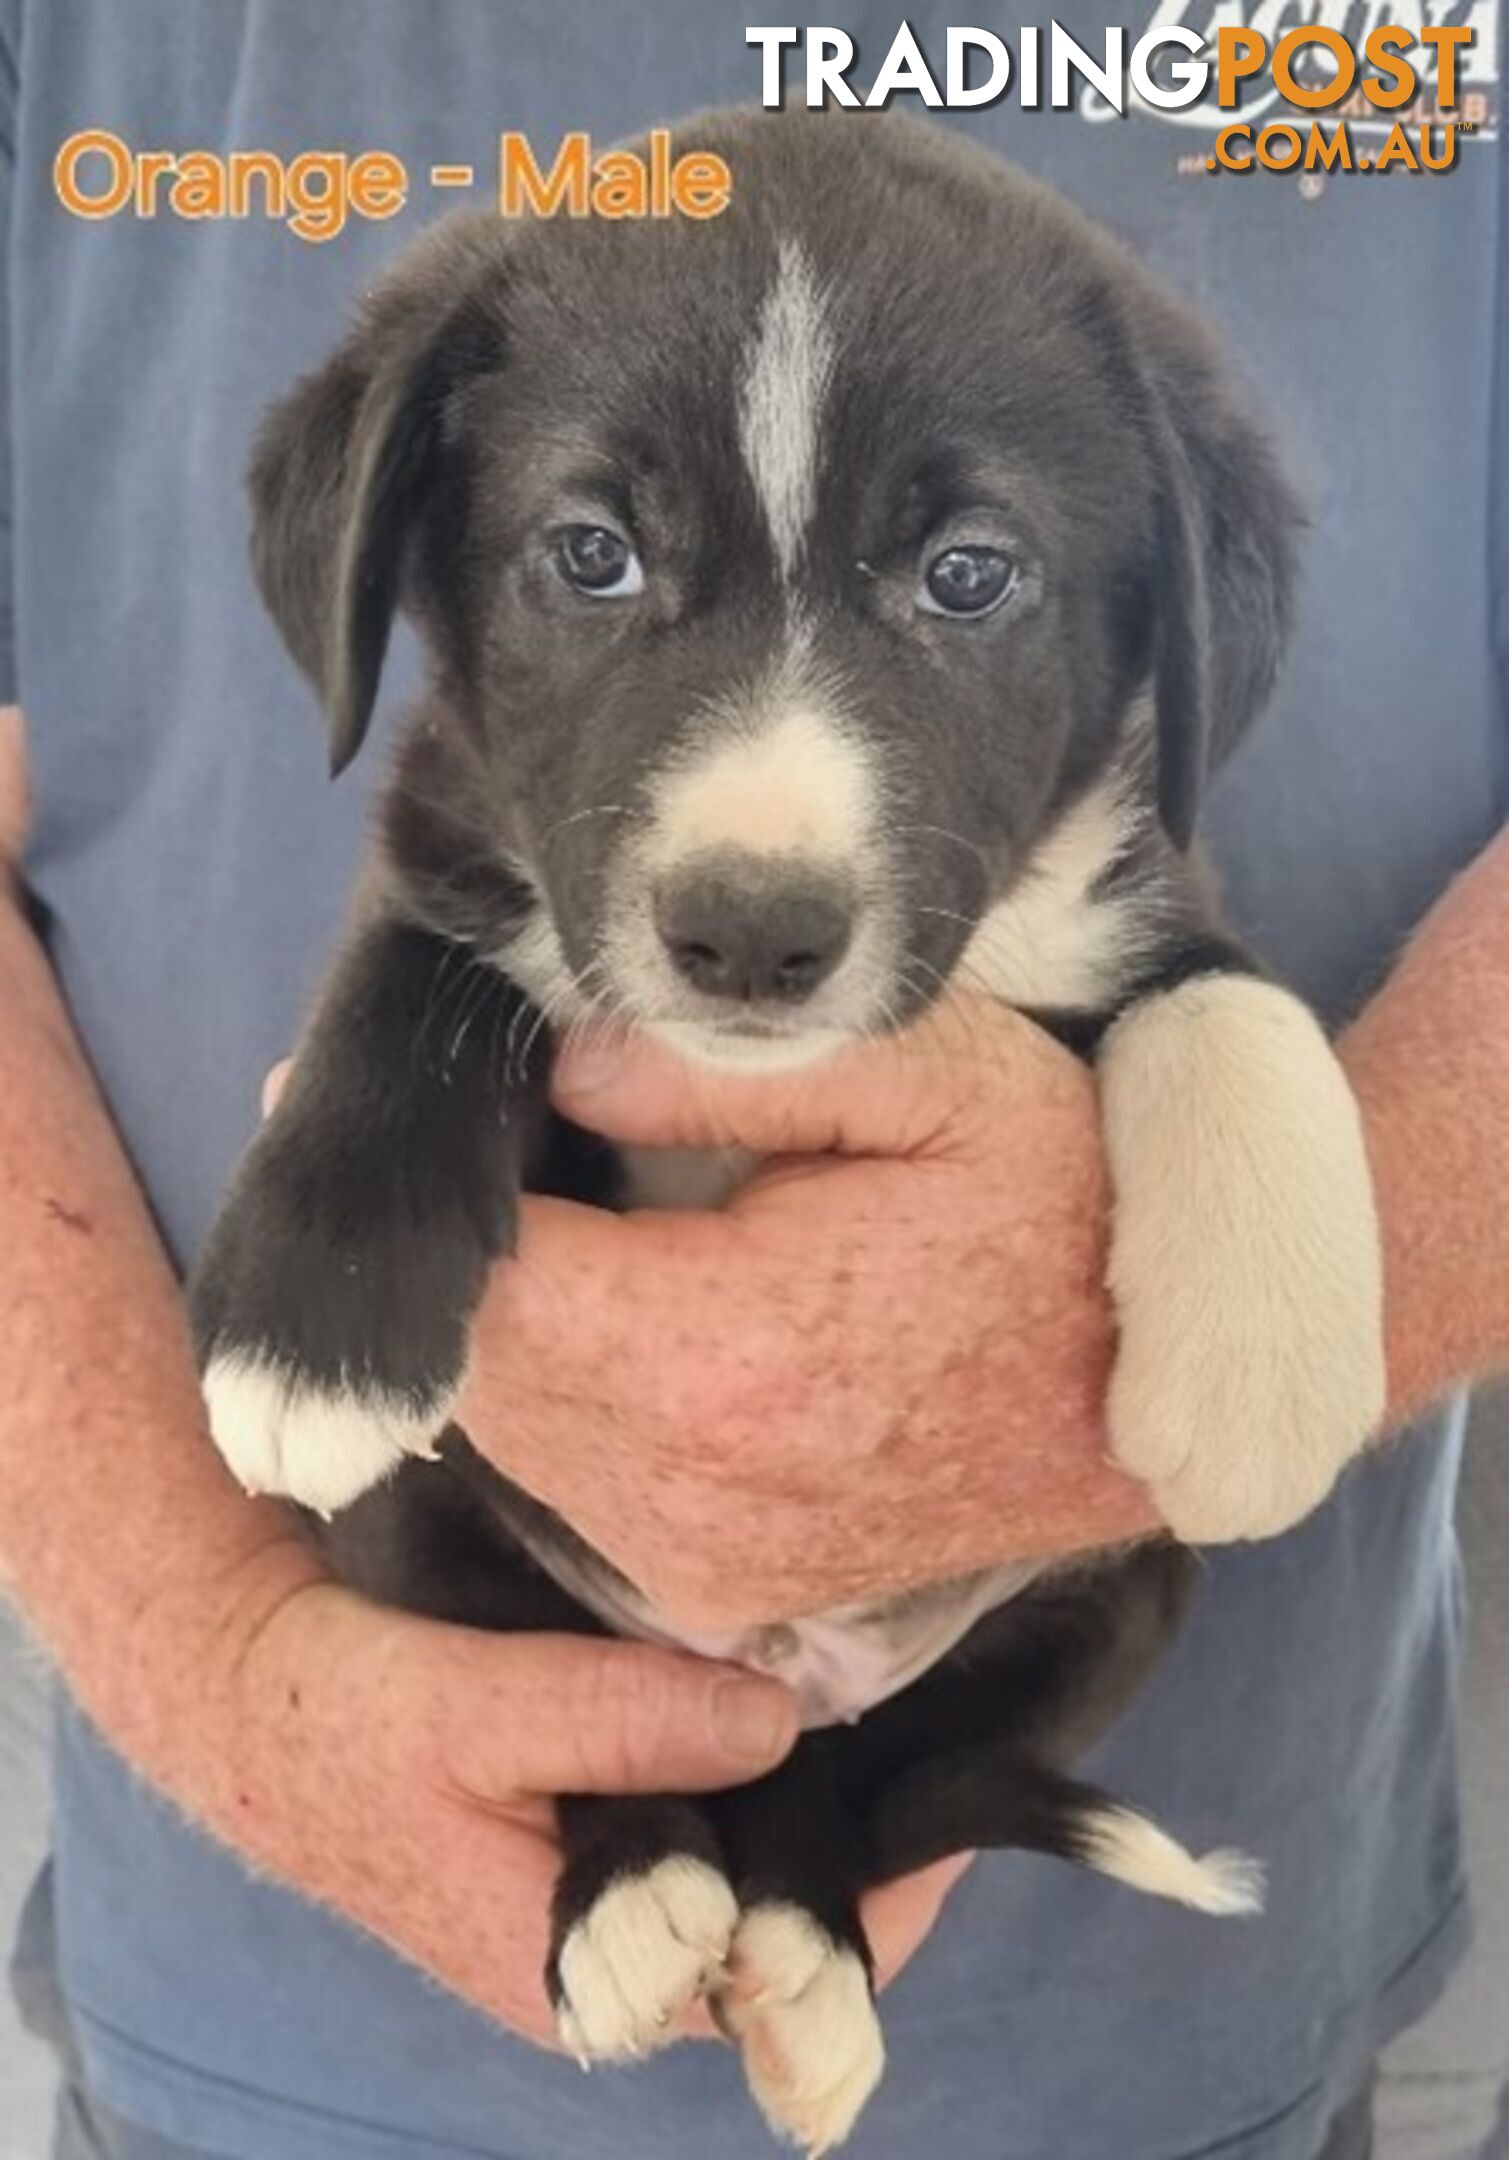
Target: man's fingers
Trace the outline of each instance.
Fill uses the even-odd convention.
[[[590,1396],[594,1380],[601,1379],[610,1400],[612,1378],[632,1353],[644,1360],[643,1286],[649,1269],[663,1305],[694,1300],[728,1263],[734,1227],[721,1215],[620,1215],[568,1201],[526,1194],[519,1207],[516,1258],[494,1269],[471,1333],[467,1385],[456,1414],[465,1429],[481,1406],[484,1430],[498,1424],[498,1405],[523,1382],[537,1389],[557,1375],[578,1394]]]
[[[972,1863],[973,1853],[952,1856],[868,1893],[862,1903],[862,1915],[875,1962],[877,1987],[884,1988],[907,1964],[930,1933],[950,1892]]]
[[[464,1670],[448,1690],[445,1743],[448,1770],[459,1784],[483,1798],[512,1791],[540,1795],[709,1790],[749,1781],[769,1770],[787,1753],[798,1735],[795,1700],[786,1689],[734,1667],[631,1643],[544,1635],[518,1638],[468,1638]]]
[[[903,1156],[934,1151],[976,1099],[982,1058],[994,1080],[1009,1079],[1011,1065],[1021,1060],[1030,1073],[1041,1052],[1029,1022],[980,1001],[957,1001],[900,1034],[841,1049],[819,1062],[784,1071],[746,1072],[692,1065],[645,1033],[596,1032],[564,1047],[552,1082],[557,1105],[574,1121],[627,1144],[658,1147],[741,1148],[765,1155],[827,1153]]]

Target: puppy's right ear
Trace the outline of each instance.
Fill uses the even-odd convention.
[[[331,772],[341,773],[365,737],[416,528],[435,474],[445,415],[464,379],[500,362],[501,336],[477,275],[477,240],[441,229],[368,300],[358,324],[336,353],[272,410],[257,439],[249,479],[253,513],[252,558],[259,589],[293,656],[318,689],[329,718]]]
[[[1159,805],[1163,825],[1180,853],[1188,848],[1208,778],[1240,740],[1269,695],[1289,633],[1300,508],[1266,439],[1248,418],[1221,352],[1202,325],[1163,295],[1144,295],[1138,320],[1148,432],[1159,480],[1154,649]]]

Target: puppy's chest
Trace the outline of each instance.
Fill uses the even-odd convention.
[[[870,1604],[854,1604],[798,1619],[735,1632],[678,1629],[614,1569],[574,1541],[557,1540],[543,1521],[514,1525],[538,1561],[565,1589],[620,1634],[745,1666],[780,1679],[796,1695],[806,1727],[854,1721],[913,1682],[949,1653],[984,1615],[1010,1600],[1041,1572],[1040,1562],[1016,1562]],[[745,1151],[624,1149],[619,1160],[624,1205],[640,1208],[718,1208],[754,1171],[759,1159]]]

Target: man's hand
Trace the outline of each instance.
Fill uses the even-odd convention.
[[[388,1612],[321,1578],[226,1602],[236,1620],[206,1631],[191,1698],[179,1713],[195,1729],[171,1741],[168,1775],[199,1815],[255,1862],[358,1923],[468,2000],[522,2034],[555,2045],[554,2021],[542,1989],[550,1899],[559,1861],[550,1796],[558,1792],[695,1791],[752,1778],[773,1765],[795,1738],[794,1705],[781,1689],[728,1668],[627,1644],[568,1637],[497,1637]],[[176,1683],[159,1669],[151,1720],[161,1742]]]
[[[736,1142],[775,1157],[724,1214],[611,1216],[538,1199],[526,1203],[520,1265],[501,1268],[480,1321],[465,1422],[502,1468],[559,1510],[682,1622],[728,1627],[820,1608],[1013,1556],[1095,1546],[1152,1528],[1150,1503],[1106,1458],[1102,1402],[1115,1334],[1104,1279],[1107,1191],[1092,1077],[1029,1023],[983,1003],[958,1003],[902,1039],[870,1045],[786,1080],[693,1074],[647,1043],[569,1047],[556,1077],[559,1105],[579,1123],[631,1144],[704,1147]],[[1509,1345],[1509,835],[1501,835],[1440,900],[1394,973],[1338,1047],[1360,1105],[1383,1229],[1390,1424],[1458,1380],[1503,1367]]]
[[[1119,1540],[1154,1527],[1142,1490],[1106,1461],[1101,1409],[1113,1332],[1103,1287],[1106,1197],[1093,1078],[1028,1022],[978,1000],[948,1007],[915,1031],[789,1076],[735,1077],[692,1071],[645,1041],[569,1048],[557,1072],[557,1101],[572,1119],[631,1144],[708,1147],[735,1140],[768,1160],[723,1214],[609,1215],[542,1199],[526,1202],[519,1265],[500,1269],[477,1329],[462,1423],[506,1472],[563,1514],[676,1619],[728,1627],[848,1602],[1024,1554],[1052,1553]]]
[[[119,1709],[110,1720],[135,1757],[231,1844],[307,1895],[327,1903],[512,2029],[553,2048],[560,2044],[542,1986],[551,1892],[561,1863],[551,1801],[557,1793],[698,1791],[750,1781],[775,1765],[795,1739],[795,1702],[783,1689],[734,1669],[637,1646],[569,1636],[502,1637],[417,1619],[375,1605],[323,1577],[295,1534],[280,1531],[252,1549],[243,1589],[234,1570],[215,1588],[230,1617],[199,1629],[173,1611],[169,1666],[138,1643],[133,1697],[141,1722]],[[957,1855],[867,1893],[862,1910],[879,1989],[887,1986],[920,1946],[973,1855]],[[262,1107],[270,1113],[290,1070],[286,1060],[266,1077]],[[701,2008],[685,2022],[684,2037],[714,2037],[710,2015]],[[191,1706],[175,1707],[185,1677]]]
[[[747,1781],[773,1766],[795,1739],[795,1705],[783,1689],[732,1668],[624,1643],[565,1636],[502,1637],[412,1618],[377,1606],[320,1576],[295,1540],[278,1535],[221,1584],[197,1629],[175,1612],[171,1656],[138,1653],[134,1695],[111,1703],[119,1738],[211,1828],[259,1866],[353,1921],[508,2028],[553,2048],[560,2044],[542,1985],[552,1891],[560,1863],[551,1796],[561,1792],[694,1792]],[[924,1939],[967,1858],[959,1857],[887,1886],[865,1901],[865,1919],[883,1986]],[[701,2010],[684,2027],[688,2037],[712,2036],[711,2019]],[[277,1503],[258,1503],[256,1513],[280,1518]]]

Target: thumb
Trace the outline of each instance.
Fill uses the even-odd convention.
[[[538,1795],[710,1790],[749,1781],[772,1769],[790,1750],[798,1734],[795,1699],[785,1688],[734,1666],[637,1644],[558,1634],[511,1638],[472,1638],[471,1646],[484,1666],[491,1703],[480,1702],[471,1688],[456,1702],[446,1749],[453,1772],[480,1794],[497,1793],[501,1770],[510,1788]]]
[[[1031,1064],[1037,1031],[1017,1015],[977,1000],[939,1010],[903,1032],[841,1048],[823,1061],[787,1070],[753,1072],[691,1064],[644,1032],[601,1031],[565,1045],[555,1066],[552,1085],[557,1107],[574,1122],[625,1144],[653,1147],[744,1148],[763,1155],[820,1154],[903,1156],[935,1152],[981,1099],[982,1083],[1009,1085],[1012,1063]]]

